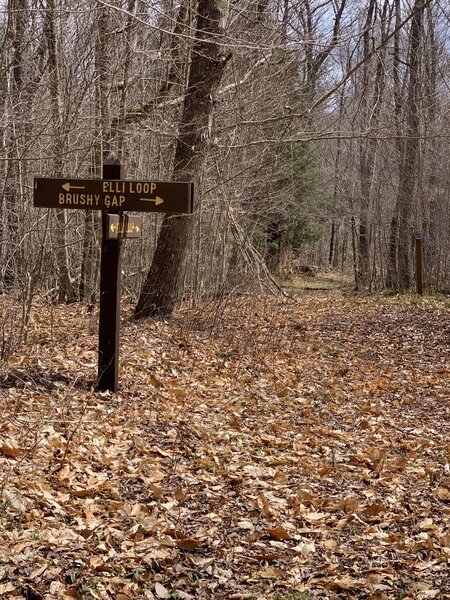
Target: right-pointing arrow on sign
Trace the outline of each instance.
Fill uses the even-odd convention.
[[[141,201],[148,202],[153,202],[156,204],[154,205],[159,205],[163,203],[164,203],[164,199],[158,196],[154,197],[156,198],[140,198]]]

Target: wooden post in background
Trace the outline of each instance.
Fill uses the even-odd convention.
[[[415,237],[415,270],[416,290],[417,294],[422,295],[423,293],[423,274],[422,251],[422,232],[416,232]]]
[[[117,392],[118,386],[120,315],[121,277],[121,249],[122,241],[118,239],[107,239],[107,212],[102,211],[102,233],[100,279],[100,300],[99,333],[98,372],[97,390]],[[107,159],[103,164],[103,178],[108,180],[121,179],[122,175],[122,167],[119,161],[114,159]]]

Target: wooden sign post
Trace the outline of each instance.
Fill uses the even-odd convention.
[[[423,293],[423,272],[422,249],[422,232],[416,232],[415,237],[415,268],[416,290],[417,294],[422,295]]]
[[[128,210],[140,212],[157,212],[181,214],[189,214],[193,212],[193,184],[189,182],[163,182],[122,180],[122,168],[119,160],[108,160],[103,163],[103,180],[47,178],[34,178],[34,206],[48,208],[102,210],[102,235],[100,277],[100,305],[97,390],[117,392],[118,386],[121,276],[121,248],[123,239],[140,237],[141,228],[141,218],[125,215],[124,211]]]
[[[97,389],[102,390],[116,392],[118,387],[119,344],[120,324],[121,272],[121,254],[122,239],[108,239],[108,214],[103,210],[102,215],[102,234],[100,272],[100,297],[98,357],[98,368]],[[122,168],[119,162],[112,161],[103,163],[103,180],[121,180]]]

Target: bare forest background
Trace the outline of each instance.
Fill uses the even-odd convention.
[[[10,0],[1,7],[0,26],[1,54],[0,240],[1,292],[15,295],[23,308],[21,325],[25,328],[33,298],[38,295],[49,301],[97,301],[101,229],[99,212],[37,209],[32,207],[33,176],[100,178],[105,158],[120,159],[127,179],[196,182],[195,212],[192,217],[145,215],[142,239],[124,243],[123,290],[137,304],[136,315],[169,314],[180,297],[194,302],[244,290],[251,284],[273,290],[302,264],[351,274],[357,291],[408,290],[414,283],[414,236],[419,231],[423,235],[425,287],[430,291],[450,290],[450,88],[449,4],[439,0],[180,0],[78,0]],[[165,298],[147,300],[152,288],[164,289]]]

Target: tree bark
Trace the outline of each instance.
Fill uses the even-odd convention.
[[[223,55],[218,41],[223,34],[228,4],[222,0],[199,0],[198,11],[197,32],[190,69],[188,87],[185,95],[182,121],[176,149],[173,181],[191,181],[197,178],[204,162],[213,106],[213,98],[221,79],[227,59]],[[169,216],[165,214],[152,263],[138,301],[134,314],[135,318],[171,316],[179,296],[184,260],[192,224],[191,218],[185,215]]]
[[[402,89],[400,75],[400,32],[399,27],[401,20],[401,7],[400,0],[395,0],[395,15],[396,21],[395,25],[396,31],[394,38],[393,57],[393,78],[395,127],[397,136],[396,141],[396,149],[400,161],[403,154],[402,127],[402,114],[403,110],[402,93]],[[389,236],[387,269],[385,286],[390,289],[395,288],[397,284],[398,271],[397,264],[399,220],[399,198],[397,193],[396,201],[391,219]]]
[[[95,70],[95,134],[98,139],[95,145],[91,168],[91,172],[94,178],[101,177],[103,161],[110,155],[112,132],[114,128],[111,122],[109,106],[109,97],[108,70],[110,66],[109,56],[110,52],[110,28],[108,12],[105,7],[100,7],[98,11],[95,44],[95,58],[94,62]],[[97,293],[100,262],[100,247],[96,240],[96,233],[100,228],[101,218],[96,211],[86,210],[85,214],[81,273],[79,289],[79,300],[95,303]],[[126,90],[126,77],[124,77],[124,87]],[[118,145],[120,149],[120,141]]]
[[[372,192],[378,142],[374,135],[368,139],[362,139],[360,145],[360,218],[358,236],[358,250],[359,258],[356,285],[357,289],[363,289],[371,286],[372,278],[370,264],[370,237],[371,225],[369,221],[372,202]],[[362,126],[376,131],[379,126],[385,82],[385,67],[386,50],[384,46],[379,52],[371,103],[369,97],[370,66],[368,61],[371,50],[372,27],[374,26],[376,17],[376,2],[371,0],[369,6],[363,34],[363,57],[366,61],[363,67],[363,85],[361,103],[361,108],[363,120]],[[386,0],[380,13],[380,22],[382,39],[385,39],[389,32],[388,14],[389,4]]]
[[[23,124],[14,122],[14,111],[23,110],[24,100],[23,96],[24,80],[24,53],[26,42],[25,38],[27,23],[27,0],[10,0],[8,8],[8,24],[7,33],[11,38],[10,44],[11,50],[10,59],[11,63],[9,88],[11,95],[11,121],[8,128],[6,179],[3,193],[5,209],[6,233],[5,256],[6,262],[3,277],[3,284],[5,289],[10,289],[15,285],[18,274],[18,258],[19,252],[17,241],[19,227],[18,204],[18,196],[19,176],[18,163],[14,159],[17,152],[16,141],[20,134],[17,129]]]
[[[416,0],[414,8],[415,12],[411,23],[410,40],[408,93],[406,103],[406,133],[403,160],[400,171],[398,196],[399,212],[399,219],[398,282],[400,289],[407,290],[412,284],[412,244],[414,195],[416,187],[419,149],[420,121],[419,109],[420,87],[420,48],[423,31],[422,25],[424,8],[424,0]]]
[[[54,158],[53,171],[56,177],[61,176],[62,172],[65,141],[64,137],[60,103],[61,99],[61,86],[59,68],[58,45],[58,39],[56,27],[56,0],[48,0],[47,4],[46,25],[46,31],[48,47],[48,65],[50,81],[50,95],[52,116],[55,129],[52,147],[52,153]],[[55,213],[57,224],[57,253],[59,284],[58,298],[60,302],[75,302],[76,294],[70,275],[69,255],[67,237],[67,211],[58,209]]]

